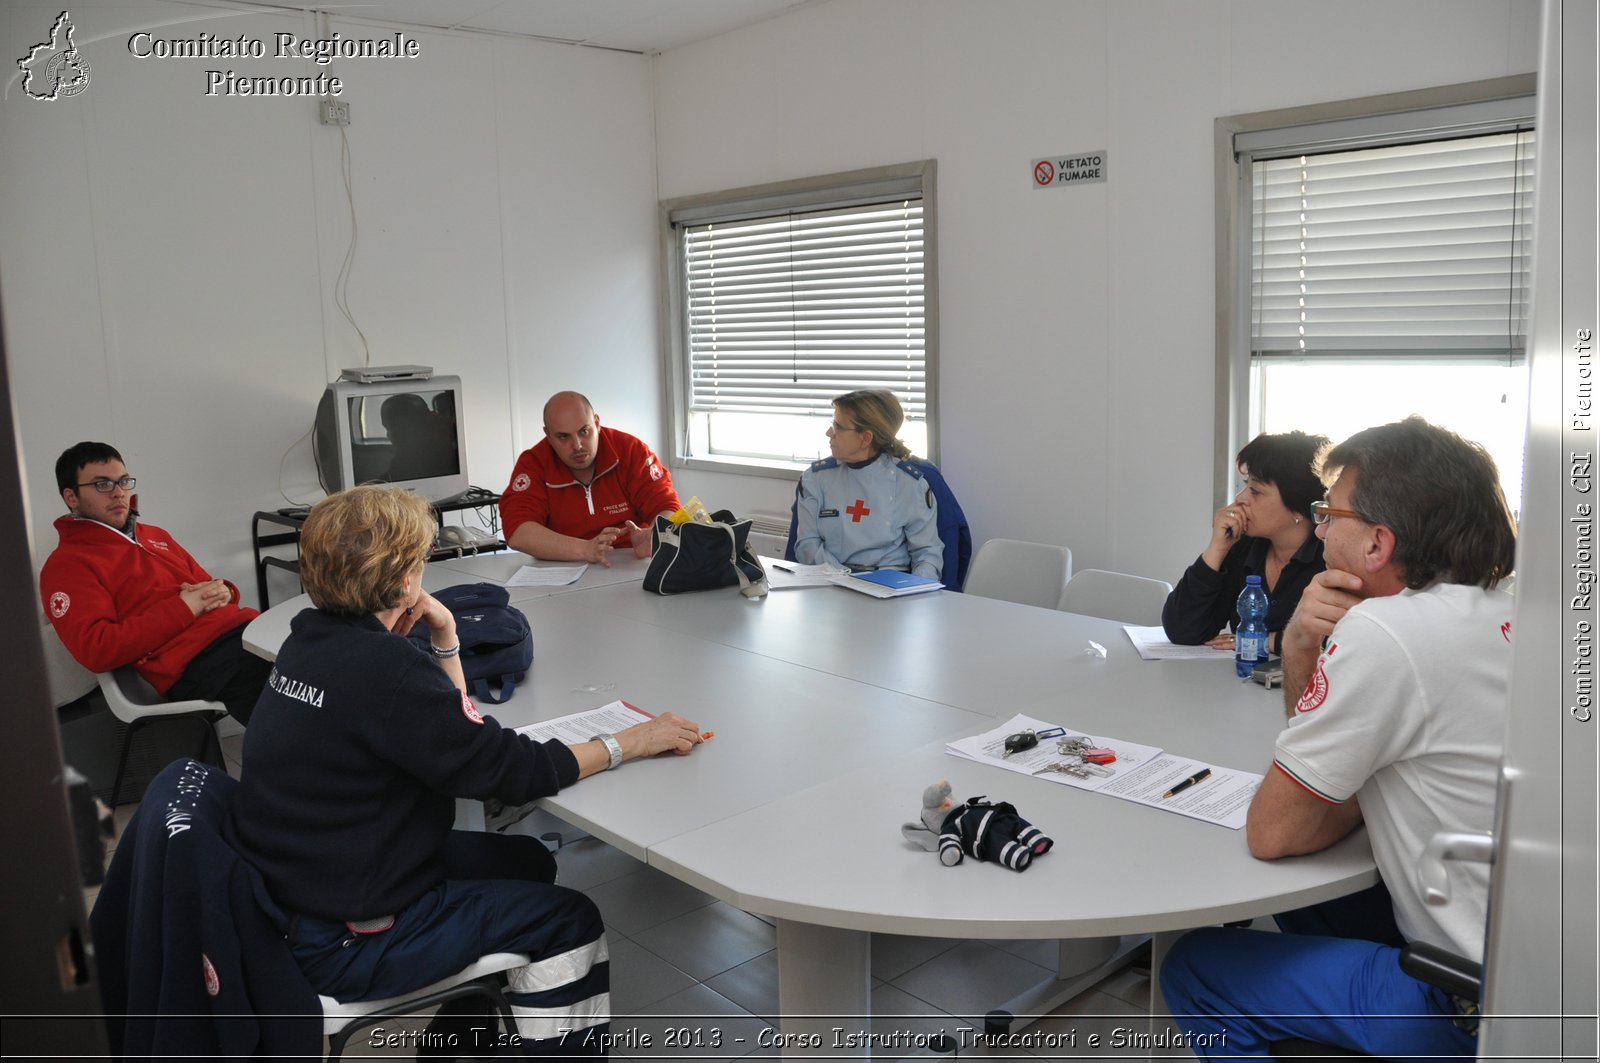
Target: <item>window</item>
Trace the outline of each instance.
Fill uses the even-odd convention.
[[[860,388],[889,388],[901,401],[907,416],[901,435],[916,453],[930,456],[934,352],[931,207],[934,164],[930,162],[664,203],[672,324],[670,377],[673,382],[675,464],[787,476],[828,453],[824,432],[832,417],[831,398]]]
[[[1237,176],[1232,305],[1229,359],[1231,437],[1222,477],[1234,479],[1230,456],[1255,433],[1305,429],[1341,440],[1361,429],[1416,413],[1484,444],[1499,465],[1504,490],[1514,509],[1520,502],[1527,404],[1526,339],[1529,305],[1534,142],[1531,96],[1235,133],[1231,145]]]

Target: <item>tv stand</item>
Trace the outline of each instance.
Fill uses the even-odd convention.
[[[498,503],[500,495],[482,487],[471,486],[464,492],[433,504],[437,513],[448,512]]]
[[[251,535],[259,604],[262,611],[270,607],[266,574],[271,567],[299,574],[299,542],[301,529],[309,511],[309,507],[286,507],[278,510],[256,511],[252,519]],[[439,529],[444,530],[444,514],[497,505],[501,495],[485,488],[473,486],[461,494],[431,504]],[[503,538],[493,538],[486,542],[480,540],[474,546],[474,552],[489,552],[506,549]],[[459,555],[460,546],[437,546],[430,555],[430,559]],[[263,552],[271,547],[294,546],[294,558],[274,556]],[[262,524],[277,526],[288,530],[262,532]]]

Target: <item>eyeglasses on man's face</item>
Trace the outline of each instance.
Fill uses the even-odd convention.
[[[1320,525],[1326,524],[1334,517],[1347,517],[1366,522],[1365,518],[1353,510],[1335,507],[1326,501],[1316,501],[1311,504],[1312,518],[1315,524]]]
[[[103,477],[74,485],[79,489],[91,487],[101,494],[108,494],[118,488],[130,492],[136,488],[137,478],[130,476],[125,476],[115,480]]]

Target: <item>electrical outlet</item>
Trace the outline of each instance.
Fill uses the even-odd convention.
[[[323,98],[320,102],[320,122],[325,125],[346,126],[350,124],[351,119],[349,102],[331,98]]]

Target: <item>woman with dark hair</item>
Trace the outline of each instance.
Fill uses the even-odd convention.
[[[1259,435],[1238,452],[1235,464],[1246,482],[1234,500],[1214,514],[1210,541],[1170,594],[1163,610],[1163,625],[1168,639],[1182,645],[1206,644],[1219,649],[1233,649],[1237,624],[1236,601],[1249,575],[1260,575],[1270,601],[1267,623],[1271,651],[1278,652],[1282,632],[1309,581],[1325,568],[1322,543],[1313,532],[1312,504],[1324,497],[1317,464],[1330,442],[1325,436],[1296,432]]]
[[[931,487],[919,473],[907,467],[910,450],[897,436],[905,417],[899,400],[888,390],[860,390],[835,398],[833,422],[827,430],[832,457],[816,462],[801,475],[796,508],[795,559],[805,564],[833,563],[859,571],[888,568],[940,580],[944,564],[944,546],[938,531],[938,510]]]

